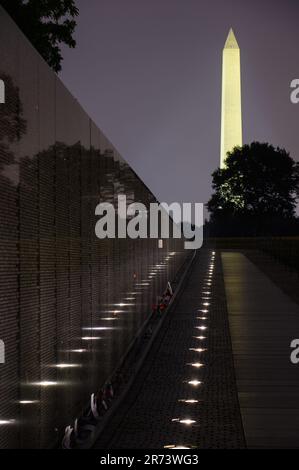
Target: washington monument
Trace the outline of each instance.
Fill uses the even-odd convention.
[[[236,38],[232,29],[230,29],[223,51],[222,74],[222,101],[221,124],[221,148],[220,165],[221,169],[225,166],[224,162],[227,156],[227,152],[232,151],[235,146],[242,146],[242,120],[241,97],[241,83],[240,60],[240,50]]]

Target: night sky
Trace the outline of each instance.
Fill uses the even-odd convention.
[[[82,105],[160,201],[206,202],[211,194],[211,173],[219,165],[221,104],[221,63],[223,46],[230,27],[234,29],[241,51],[243,122],[243,142],[264,141],[286,148],[299,161],[299,104],[295,105],[290,102],[290,81],[299,77],[299,0],[144,0],[77,0],[80,13],[76,34],[77,46],[75,50],[63,49],[64,60],[61,78]]]

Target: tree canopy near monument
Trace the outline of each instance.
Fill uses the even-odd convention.
[[[223,169],[218,168],[212,175],[214,192],[208,204],[208,209],[211,214],[211,221],[237,218],[247,219],[252,218],[263,220],[267,218],[296,219],[296,205],[299,194],[299,164],[293,160],[286,150],[274,147],[266,143],[253,142],[252,144],[241,147],[237,147],[227,156],[226,165]]]
[[[27,37],[53,70],[57,72],[61,71],[61,64],[63,59],[61,53],[60,45],[65,44],[73,49],[77,45],[73,37],[76,26],[75,18],[79,15],[79,11],[75,4],[74,0],[0,0],[0,4],[4,7],[22,31]]]

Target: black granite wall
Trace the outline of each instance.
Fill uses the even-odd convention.
[[[0,79],[4,80],[6,103],[0,105],[0,338],[5,344],[6,362],[0,366],[0,447],[48,447],[54,443],[58,434],[76,415],[88,401],[91,393],[103,384],[119,362],[134,336],[151,312],[151,306],[181,265],[186,255],[181,240],[168,240],[160,250],[156,240],[98,240],[95,236],[95,207],[100,201],[116,202],[118,194],[127,194],[128,202],[139,201],[147,205],[155,200],[153,196],[113,146],[82,109],[78,103],[40,57],[0,7]]]

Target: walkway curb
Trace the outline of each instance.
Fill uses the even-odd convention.
[[[178,295],[183,288],[197,255],[197,251],[194,251],[193,255],[186,268],[180,281],[168,306],[160,320],[157,324],[149,341],[135,367],[134,373],[117,399],[113,403],[111,407],[105,414],[103,418],[96,428],[89,445],[84,446],[84,449],[88,449],[92,448],[95,442],[98,441],[110,419],[114,416],[128,394],[134,383],[145,361],[160,330],[162,325],[172,309],[175,305],[178,299]]]

